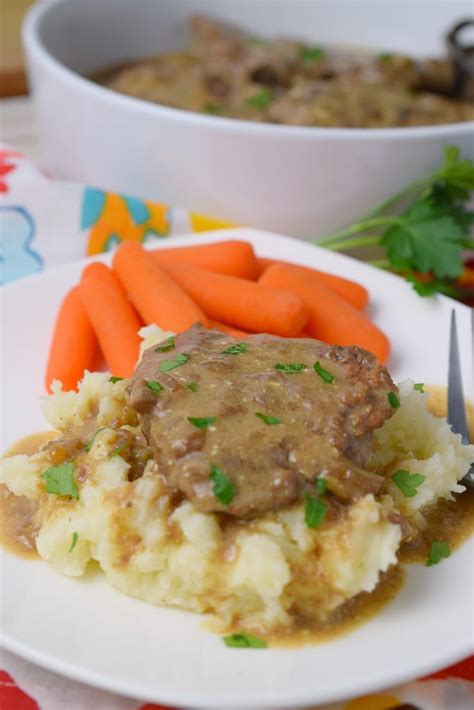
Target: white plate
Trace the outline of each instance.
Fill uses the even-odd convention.
[[[220,709],[279,707],[328,702],[388,687],[422,675],[465,657],[472,651],[472,540],[437,567],[409,566],[407,581],[401,593],[378,617],[351,634],[328,643],[292,650],[268,650],[264,651],[227,649],[218,637],[204,630],[200,616],[175,610],[155,608],[117,593],[97,574],[78,581],[61,576],[44,563],[29,561],[3,553],[1,578],[3,642],[8,649],[32,661],[77,680],[140,699],[184,706]],[[451,307],[457,309],[465,387],[472,391],[470,309],[444,298],[420,299],[404,281],[349,258],[269,233],[234,229],[226,235],[251,240],[259,254],[290,259],[356,279],[370,288],[373,319],[386,331],[394,347],[390,368],[395,379],[410,376],[417,381],[443,384],[446,380],[448,327]],[[3,392],[3,448],[25,434],[46,428],[39,409],[46,355],[54,319],[61,297],[77,281],[85,262],[77,262],[15,283],[4,288],[2,320]],[[195,244],[201,237],[180,238],[180,245]],[[210,242],[220,239],[215,233],[204,238]]]

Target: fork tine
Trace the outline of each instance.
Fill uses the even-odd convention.
[[[448,421],[454,432],[460,434],[464,444],[469,444],[469,438],[462,383],[460,359],[458,340],[457,334],[456,313],[453,308],[451,314],[450,337],[449,359],[448,378]]]

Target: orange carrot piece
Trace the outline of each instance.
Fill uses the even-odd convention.
[[[101,263],[94,263],[89,265],[84,269],[81,280],[80,289],[81,297],[85,308],[96,334],[110,371],[116,376],[123,377],[129,377],[133,372],[138,359],[140,340],[137,332],[142,325],[136,313],[128,299],[119,280],[109,268]]]
[[[238,329],[223,323],[210,319],[209,320],[209,326],[210,328],[219,330],[224,333],[228,334],[236,338],[244,338],[248,337],[249,333]]]
[[[369,318],[320,281],[317,280],[300,268],[285,264],[274,264],[266,269],[260,278],[259,283],[276,288],[284,289],[299,296],[303,300],[310,312],[310,317],[305,330],[310,336],[332,344],[343,345],[357,345],[375,354],[379,361],[383,363],[387,360],[390,350],[389,341],[382,331],[369,320]]]
[[[151,255],[135,242],[128,241],[122,243],[115,253],[113,260],[113,267],[131,301],[147,325],[154,323],[166,330],[177,332],[182,332],[198,322],[207,326],[207,318],[199,307],[180,285],[160,266],[156,262]]]
[[[166,264],[166,269],[170,274],[202,308],[207,315],[211,318],[249,332],[265,332],[288,337],[299,334],[307,322],[309,315],[307,309],[300,298],[290,293],[240,278],[215,273],[186,264]]]
[[[369,296],[367,289],[360,284],[352,280],[326,272],[320,271],[313,268],[303,266],[284,261],[261,257],[257,257],[257,264],[260,277],[265,270],[274,264],[286,264],[296,268],[300,269],[326,285],[354,306],[362,311],[368,304]]]
[[[49,351],[45,377],[45,384],[47,391],[51,394],[51,384],[53,380],[60,380],[65,390],[72,390],[77,388],[77,383],[83,376],[84,370],[91,369],[98,348],[95,334],[85,310],[81,299],[79,287],[76,286],[67,293],[58,312]]]
[[[180,247],[152,250],[150,253],[159,265],[164,265],[174,262],[187,263],[210,271],[253,280],[258,277],[257,263],[253,247],[249,242],[234,240],[228,240],[207,244],[199,244],[195,246]]]

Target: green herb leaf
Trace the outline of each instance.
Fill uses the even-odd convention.
[[[76,532],[74,532],[72,536],[72,539],[71,544],[69,548],[68,553],[71,553],[75,547],[77,543],[78,539],[78,533]]]
[[[247,103],[248,105],[260,110],[264,110],[268,106],[271,101],[273,97],[272,92],[266,87],[261,89],[261,91],[247,99]]]
[[[117,456],[125,449],[129,446],[128,442],[126,442],[122,444],[113,449],[110,454],[110,457]]]
[[[427,566],[431,566],[437,564],[444,558],[448,558],[451,554],[451,550],[448,544],[442,541],[433,541],[431,545],[428,558],[425,564]]]
[[[212,489],[215,496],[223,505],[230,505],[236,494],[236,488],[230,479],[219,469],[215,465],[211,463],[211,468],[210,477],[214,484]]]
[[[319,60],[325,57],[325,51],[320,47],[315,46],[311,47],[303,47],[300,52],[300,58],[305,61],[312,61]]]
[[[315,482],[315,486],[317,491],[319,495],[323,495],[326,490],[327,486],[327,482],[325,478],[317,478]]]
[[[427,476],[415,473],[411,473],[406,470],[397,470],[391,477],[396,486],[400,489],[405,497],[411,497],[416,496],[418,487],[423,483]]]
[[[153,380],[149,381],[144,382],[148,388],[149,389],[156,395],[160,395],[164,388],[158,381],[154,381]]]
[[[376,57],[378,61],[383,63],[391,61],[393,57],[393,54],[389,52],[381,52]]]
[[[267,415],[263,413],[259,412],[255,412],[255,415],[262,420],[265,424],[270,425],[278,425],[282,423],[282,419],[280,417],[271,415]]]
[[[400,402],[395,392],[391,391],[387,395],[388,400],[393,409],[398,409],[400,406]]]
[[[205,429],[215,423],[218,418],[214,416],[209,417],[187,417],[188,421],[195,426],[200,429]]]
[[[96,438],[99,433],[105,429],[105,427],[100,427],[95,433],[91,440],[84,447],[86,452],[89,452],[94,444]]]
[[[223,106],[220,104],[213,102],[209,102],[211,101],[205,103],[203,108],[206,113],[213,115],[218,115],[222,113],[223,111]]]
[[[319,361],[318,361],[312,366],[315,371],[321,378],[324,382],[330,384],[334,381],[335,377],[329,372],[322,367]]]
[[[405,272],[404,275],[406,280],[412,284],[414,290],[422,297],[428,297],[436,295],[438,292],[454,298],[457,294],[456,288],[451,283],[437,279],[431,278],[428,280],[422,280],[415,273]]]
[[[112,376],[109,378],[109,382],[113,383],[113,384],[117,382],[121,381],[125,378],[122,377]]]
[[[42,473],[42,477],[46,484],[46,492],[52,494],[64,496],[69,496],[78,500],[79,494],[74,478],[74,470],[75,466],[73,462],[69,462],[56,466],[52,466]]]
[[[414,384],[414,389],[423,393],[424,391],[424,383],[418,383]]]
[[[189,383],[186,385],[189,390],[193,392],[197,392],[198,390],[198,384],[193,382],[191,383]]]
[[[177,355],[177,356],[174,360],[170,360],[161,362],[159,368],[161,372],[168,372],[185,364],[189,359],[189,355],[185,353],[182,353]]]
[[[222,354],[226,354],[235,355],[240,354],[244,352],[248,349],[248,345],[245,343],[238,343],[236,344],[231,346],[225,350],[220,353]]]
[[[317,528],[323,523],[327,508],[326,504],[319,499],[307,492],[305,494],[305,521],[307,526],[312,529]]]
[[[279,363],[274,365],[274,369],[285,374],[298,374],[302,372],[306,367],[306,365],[302,363],[295,363],[281,364]]]
[[[233,648],[267,648],[267,642],[249,633],[239,632],[241,633],[234,633],[230,635],[222,637],[222,639],[226,646]]]
[[[154,351],[160,353],[167,352],[169,351],[175,347],[175,341],[174,336],[169,336],[164,343],[165,344],[159,345],[157,346]]]

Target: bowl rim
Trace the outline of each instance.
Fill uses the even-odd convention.
[[[40,36],[40,27],[57,6],[71,5],[74,0],[46,0],[29,8],[22,25],[22,39],[31,63],[40,63],[64,82],[68,83],[82,92],[87,92],[103,101],[108,101],[116,106],[185,124],[197,124],[211,129],[250,135],[264,139],[292,139],[307,140],[312,138],[346,140],[417,140],[459,136],[470,132],[474,126],[474,121],[407,127],[365,128],[354,128],[301,126],[267,123],[221,116],[214,116],[183,109],[171,107],[127,95],[100,85],[63,64],[43,43]]]

